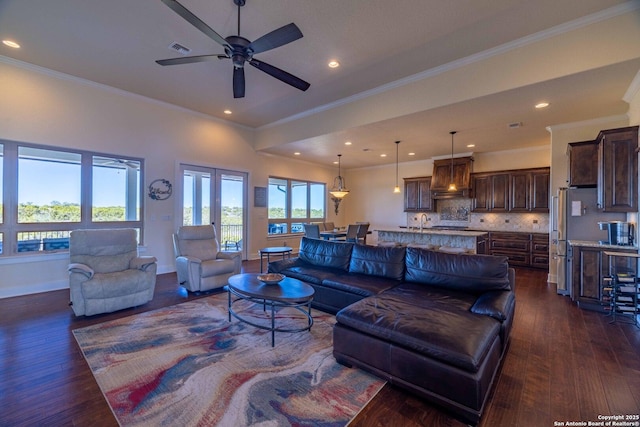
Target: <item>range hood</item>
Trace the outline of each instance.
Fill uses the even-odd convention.
[[[473,156],[460,157],[448,158],[440,158],[434,160],[434,164],[431,185],[431,194],[433,199],[441,199],[466,198],[470,197],[471,181],[471,175],[473,167]],[[452,162],[453,164],[453,180],[457,187],[457,191],[447,191],[451,180],[451,176]]]

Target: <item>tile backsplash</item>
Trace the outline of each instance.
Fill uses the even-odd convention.
[[[536,232],[549,233],[549,213],[475,213],[471,211],[471,199],[461,199],[438,200],[436,204],[437,212],[425,212],[426,219],[423,223],[425,227],[442,226],[461,226],[481,230]],[[420,227],[421,212],[407,212],[407,227]]]

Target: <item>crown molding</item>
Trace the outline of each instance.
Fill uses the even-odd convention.
[[[603,117],[587,120],[567,123],[549,126],[545,128],[549,133],[553,133],[553,131],[570,129],[602,124],[609,123],[613,121],[624,121],[629,119],[628,115],[622,114],[623,115],[609,116]]]

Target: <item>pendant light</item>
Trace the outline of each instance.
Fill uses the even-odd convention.
[[[345,181],[341,175],[341,154],[338,154],[338,161],[339,171],[338,176],[335,177],[332,189],[330,190],[330,194],[334,197],[340,199],[344,198],[350,191],[346,188]]]
[[[450,131],[451,137],[451,158],[450,179],[450,183],[447,190],[452,192],[457,191],[457,187],[454,181],[454,136],[456,133],[456,131]]]
[[[398,181],[399,180],[398,175],[398,153],[399,143],[402,141],[395,141],[396,147],[396,183],[393,193],[399,194],[401,192]]]
[[[331,190],[330,189],[331,198],[334,203],[334,209],[336,216],[338,213],[339,205],[342,200],[349,192],[349,191],[346,187],[344,178],[341,175],[341,154],[338,154],[338,164],[339,168],[338,175],[334,179],[333,186]]]

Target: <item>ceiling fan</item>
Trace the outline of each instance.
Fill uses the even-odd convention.
[[[245,38],[240,36],[240,8],[245,5],[246,0],[232,0],[238,7],[238,35],[223,38],[205,23],[176,0],[163,0],[161,1],[188,22],[217,43],[224,47],[225,54],[219,54],[203,55],[159,60],[155,61],[162,66],[202,62],[217,59],[231,59],[234,67],[233,72],[233,90],[234,98],[242,98],[245,94],[245,86],[244,65],[247,63],[281,81],[303,91],[307,90],[311,86],[307,82],[287,72],[253,57],[253,55],[273,49],[289,43],[303,37],[299,28],[293,22],[266,34],[252,42]]]

